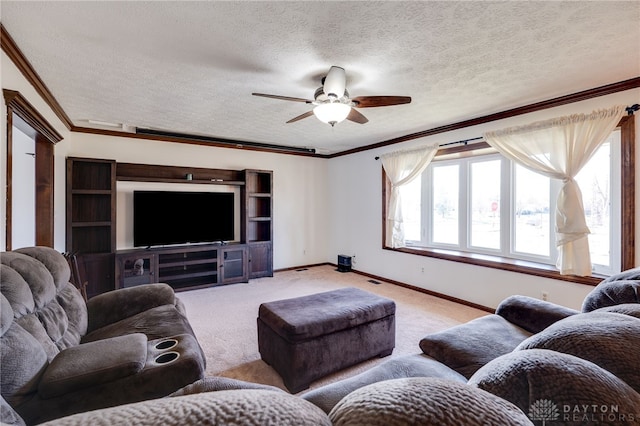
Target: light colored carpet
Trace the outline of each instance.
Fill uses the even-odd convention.
[[[396,302],[396,346],[391,357],[420,353],[419,341],[426,334],[444,329],[488,314],[483,311],[392,284],[383,282],[376,284],[369,282],[370,278],[352,272],[346,273],[337,272],[330,264],[301,270],[277,272],[273,277],[252,280],[248,283],[235,284],[182,292],[177,295],[184,302],[190,322],[207,358],[207,375],[227,377],[276,386],[286,390],[278,373],[261,360],[258,350],[256,321],[259,305],[264,302],[290,298],[352,286],[389,298]],[[390,357],[373,359],[338,372],[312,383],[311,389],[357,374]]]

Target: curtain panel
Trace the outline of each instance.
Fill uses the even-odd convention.
[[[401,200],[400,187],[409,183],[421,175],[435,155],[439,147],[437,143],[423,147],[384,154],[380,156],[384,170],[391,184],[391,192],[387,209],[385,245],[394,248],[404,247],[405,243],[403,219],[401,204]]]
[[[486,142],[506,157],[537,173],[563,181],[562,189],[558,195],[555,215],[556,219],[556,244],[558,248],[558,258],[556,264],[561,274],[571,274],[583,276],[591,275],[592,267],[588,242],[589,229],[586,222],[581,192],[574,178],[615,128],[625,112],[625,106],[617,106],[610,109],[593,111],[589,114],[576,114],[490,132],[486,132],[483,136]]]

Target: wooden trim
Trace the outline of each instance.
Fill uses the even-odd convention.
[[[36,198],[35,202],[36,210],[35,214],[36,218],[35,228],[36,234],[36,245],[42,246],[53,247],[54,243],[54,161],[54,146],[46,137],[37,132],[35,141],[36,149],[35,163],[36,165]]]
[[[635,208],[635,186],[636,182],[635,165],[635,115],[629,115],[624,117],[619,124],[621,131],[621,211],[621,266],[622,270],[632,269],[635,265],[635,223],[636,219]]]
[[[3,94],[8,111],[10,111],[16,114],[37,132],[46,138],[50,143],[55,144],[61,141],[63,138],[33,106],[18,92],[13,90],[3,89]]]
[[[12,251],[12,199],[13,151],[13,131],[13,113],[11,109],[7,107],[6,127],[6,179],[5,186],[6,190],[5,199],[5,251]]]
[[[402,287],[422,293],[450,301],[470,307],[491,313],[495,313],[495,309],[486,306],[473,303],[468,301],[444,294],[436,292],[412,285],[371,274],[356,270],[351,271],[357,274],[361,275],[381,281]]]
[[[70,119],[66,114],[61,106],[45,84],[2,24],[0,22],[0,48],[5,52],[27,80],[34,88],[68,129],[72,129],[73,125]]]
[[[319,158],[328,158],[328,156],[323,154],[309,153],[297,151],[284,151],[276,149],[264,147],[252,146],[243,143],[243,141],[237,141],[236,145],[232,145],[228,142],[216,142],[214,137],[209,140],[204,140],[186,137],[177,137],[131,133],[122,131],[106,130],[84,127],[72,126],[71,131],[80,133],[104,135],[107,136],[159,141],[160,142],[169,142],[222,148],[235,149],[239,149],[247,151],[254,151],[275,153],[280,154]]]
[[[457,130],[490,122],[534,112],[594,98],[628,90],[640,87],[640,77],[636,77],[627,80],[602,86],[595,88],[531,104],[476,118],[450,124],[406,135],[396,138],[341,152],[326,156],[329,158],[333,158],[387,146],[420,138]]]
[[[459,251],[412,247],[398,248],[383,247],[384,250],[388,250],[462,263],[536,276],[546,278],[593,286],[601,282],[606,276],[592,276],[586,277],[571,275],[562,275],[552,267],[548,265],[495,256],[463,252]]]
[[[450,296],[405,283],[357,270],[352,269],[351,272],[359,275],[380,281],[412,290],[425,294],[443,299],[463,305],[491,313],[495,313],[495,309],[485,306],[473,303],[465,300]],[[313,264],[284,268],[275,270],[276,273],[282,272],[303,270],[314,267],[327,266],[332,266],[338,268],[337,264],[329,262],[324,262],[322,263]]]
[[[595,286],[605,277],[597,275],[586,277],[570,275],[561,275],[558,271],[547,265],[501,257],[476,254],[450,250],[445,250],[417,247],[396,249],[386,246],[385,236],[389,181],[382,166],[382,227],[383,231],[382,244],[383,249],[486,267],[582,284]],[[621,128],[621,254],[621,270],[632,269],[635,265],[635,120],[635,115],[629,115],[622,118],[617,126]],[[486,147],[476,144],[473,146],[455,147],[456,152],[466,151]],[[451,148],[438,150],[437,155],[444,155],[452,153]]]
[[[225,185],[233,185],[237,186],[244,185],[244,179],[243,172],[237,170],[217,169],[190,167],[170,166],[130,163],[124,163],[116,162],[116,180],[125,181],[154,182],[183,183],[195,183]],[[187,174],[191,174],[193,179],[189,180],[186,179]]]
[[[337,267],[338,266],[329,262],[321,262],[323,263],[310,264],[292,267],[278,269],[274,270],[274,273],[284,272],[289,271],[293,271],[311,268],[313,267],[324,266],[332,266],[332,265]]]
[[[7,150],[6,163],[5,246],[6,250],[12,250],[12,215],[13,139],[14,113],[20,123],[26,123],[35,133],[36,166],[35,170],[36,188],[35,203],[36,223],[34,224],[36,233],[35,244],[52,247],[54,240],[54,188],[53,184],[54,176],[54,145],[63,138],[32,105],[17,91],[3,89],[3,94],[7,110],[7,135],[6,146]]]

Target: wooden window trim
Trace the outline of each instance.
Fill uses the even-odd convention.
[[[586,277],[571,275],[563,275],[550,265],[489,255],[457,251],[418,247],[390,248],[385,242],[388,199],[391,191],[390,184],[383,167],[382,170],[382,249],[387,250],[492,268],[570,282],[595,286],[606,276],[594,275]],[[621,269],[626,270],[634,267],[635,257],[635,115],[629,115],[622,118],[618,125],[621,131]],[[485,141],[476,144],[439,149],[436,156],[455,154],[490,147]]]

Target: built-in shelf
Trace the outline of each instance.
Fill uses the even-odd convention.
[[[144,282],[167,282],[176,290],[197,288],[244,281],[253,278],[273,275],[273,252],[272,245],[273,223],[273,172],[268,170],[236,170],[129,163],[121,163],[110,160],[68,157],[67,162],[66,250],[77,255],[86,273],[85,279],[89,282],[88,291],[90,297],[119,287],[137,285]],[[240,240],[238,244],[220,245],[213,244],[209,245],[116,251],[116,180],[125,181],[234,186],[240,189]],[[135,261],[142,258],[145,275],[138,275],[132,269]]]

